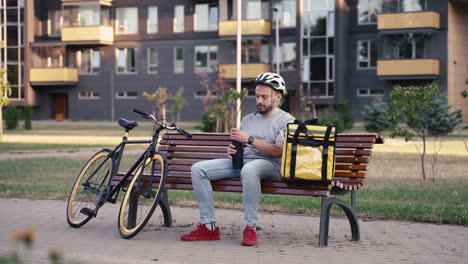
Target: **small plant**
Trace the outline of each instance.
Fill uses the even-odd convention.
[[[6,129],[11,130],[16,129],[18,125],[19,114],[17,108],[13,106],[9,106],[5,111]]]
[[[395,124],[399,122],[401,118],[406,122],[408,128],[395,126],[392,129],[391,137],[402,137],[407,141],[411,140],[416,136],[421,138],[422,142],[422,151],[418,148],[421,158],[421,165],[423,180],[426,180],[425,162],[425,158],[427,150],[427,143],[429,136],[434,137],[434,144],[436,145],[438,137],[440,142],[437,148],[440,150],[442,142],[441,137],[453,131],[456,125],[460,123],[462,119],[461,110],[450,112],[445,98],[439,97],[440,85],[438,82],[433,82],[424,86],[411,86],[403,87],[398,85],[394,86],[392,92],[388,95],[390,96],[389,107],[389,114]],[[437,160],[437,155],[435,153],[432,165],[433,171]]]
[[[196,127],[198,129],[199,129],[204,132],[215,132],[216,130],[216,119],[211,112],[212,111],[205,111],[202,116],[202,120],[201,125]]]
[[[379,133],[392,127],[393,125],[392,121],[390,117],[387,112],[388,112],[388,107],[387,103],[380,98],[374,100],[368,105],[364,107],[364,111],[362,112],[364,120],[364,126],[366,131],[371,132],[375,132]]]
[[[168,94],[167,89],[166,87],[158,87],[155,92],[151,93],[143,92],[143,96],[148,100],[154,102],[154,105],[152,114],[157,117],[159,118],[166,119],[166,102],[168,98]]]
[[[24,124],[24,128],[27,130],[31,130],[32,128],[32,122],[33,110],[32,106],[26,106],[25,108],[24,106],[23,112]]]
[[[179,122],[180,120],[180,113],[187,102],[187,100],[184,96],[184,88],[182,87],[180,87],[177,91],[175,95],[169,95],[169,99],[171,99],[175,102],[174,103],[171,109],[172,118],[176,120],[176,122]]]
[[[351,129],[353,126],[354,120],[352,116],[352,106],[346,101],[342,101],[341,103],[336,105],[337,106],[332,106],[328,109],[320,113],[318,119],[320,123],[324,124],[335,125],[338,133]]]

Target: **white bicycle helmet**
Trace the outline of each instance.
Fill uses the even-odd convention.
[[[265,72],[267,73],[262,73],[258,75],[254,81],[255,84],[263,84],[271,87],[275,90],[279,92],[283,95],[287,93],[284,79],[279,74],[271,72]]]

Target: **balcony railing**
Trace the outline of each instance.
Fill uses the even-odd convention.
[[[32,85],[57,85],[76,84],[78,81],[78,68],[72,68],[60,67],[58,68],[31,68],[29,73],[31,74],[29,78]]]
[[[242,31],[242,35],[257,35],[271,36],[271,22],[263,19],[259,19],[257,20],[242,20],[241,23]],[[236,36],[237,32],[237,21],[219,21],[218,28],[218,32],[219,36]]]
[[[254,78],[259,74],[263,72],[267,72],[270,71],[270,64],[258,63],[254,63],[256,64],[241,64],[241,78],[245,79],[246,78]],[[220,64],[219,67],[219,73],[221,77],[228,79],[235,79],[237,75],[237,69],[236,64]]]
[[[377,75],[385,79],[425,79],[434,77],[439,76],[439,60],[435,59],[407,59],[403,60],[377,60]]]
[[[62,28],[62,41],[71,43],[76,44],[92,44],[90,45],[99,44],[113,44],[113,28],[110,26],[84,26],[82,27],[66,27]]]
[[[440,14],[435,12],[410,12],[408,13],[402,13],[380,14],[378,16],[378,30],[384,30],[419,29],[423,28],[440,29]]]

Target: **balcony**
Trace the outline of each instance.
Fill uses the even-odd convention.
[[[254,63],[250,64],[241,64],[241,78],[244,79],[253,78],[257,77],[257,75],[263,72],[269,72],[270,70],[270,64],[258,63]],[[236,77],[237,70],[236,69],[236,64],[220,64],[219,67],[219,72],[220,76],[226,79],[235,79]]]
[[[382,79],[433,79],[439,76],[439,60],[435,59],[405,59],[401,60],[377,60],[377,75]]]
[[[263,19],[259,19],[257,20],[241,20],[242,34],[244,36],[248,35],[253,36],[271,36],[271,22]],[[237,21],[219,21],[218,28],[218,33],[220,37],[229,37],[236,36],[237,32]]]
[[[35,86],[44,85],[75,85],[78,81],[78,68],[71,68],[59,67],[57,68],[31,68],[30,71],[30,77],[29,77],[31,85]]]
[[[435,12],[410,12],[406,13],[400,13],[378,14],[378,26],[379,33],[402,33],[412,31],[429,31],[437,29],[437,31],[440,27],[440,14]]]
[[[113,43],[113,28],[110,26],[84,26],[80,27],[62,27],[62,41],[68,44],[74,44],[93,45],[100,44],[109,45]]]

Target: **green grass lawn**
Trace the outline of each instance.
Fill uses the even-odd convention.
[[[466,157],[454,156],[443,156],[448,162],[441,162],[439,169],[439,175],[436,175],[435,183],[430,180],[423,182],[420,178],[414,155],[406,154],[377,153],[372,160],[368,177],[368,181],[363,189],[358,192],[358,211],[360,215],[372,218],[380,218],[468,225],[468,178],[463,174],[467,171]],[[66,199],[75,178],[88,157],[82,158],[37,158],[0,161],[0,196],[7,197]],[[299,213],[317,213],[320,208],[320,199],[309,197],[273,195],[262,195],[261,209],[268,211]],[[231,208],[241,208],[242,196],[238,193],[222,193],[216,192],[215,197],[218,207]],[[192,191],[170,191],[169,196],[172,204],[183,205],[196,205]],[[133,155],[122,165],[127,168],[135,156]],[[396,161],[402,170],[392,170]],[[400,171],[406,172],[404,176]]]
[[[432,176],[432,170],[428,159],[427,166],[428,179],[422,182],[420,160],[415,144],[419,146],[421,142],[409,143],[396,139],[387,139],[385,144],[375,146],[368,171],[366,184],[357,194],[357,203],[359,215],[371,218],[379,218],[468,225],[468,151],[465,147],[468,137],[447,140],[440,151],[438,164],[435,168],[435,177]],[[50,199],[67,199],[74,180],[89,157],[84,156],[71,158],[28,158],[13,160],[0,160],[0,196],[5,197],[41,198]],[[0,153],[57,150],[98,149],[103,146],[109,148],[121,140],[121,132],[114,128],[107,130],[98,130],[69,125],[65,128],[47,126],[33,131],[7,132],[4,138],[4,143],[0,143]],[[320,199],[311,197],[270,195],[262,195],[261,210],[294,213],[317,213],[320,209]],[[216,206],[228,208],[242,208],[242,196],[238,193],[220,193],[215,193]],[[186,206],[197,206],[192,191],[169,190],[169,195],[171,204]],[[147,138],[151,129],[144,129],[139,132],[132,132],[133,138]],[[130,165],[136,156],[131,154],[124,161],[122,170]],[[428,145],[428,158],[432,156],[432,148]],[[342,213],[338,209],[334,213]]]

